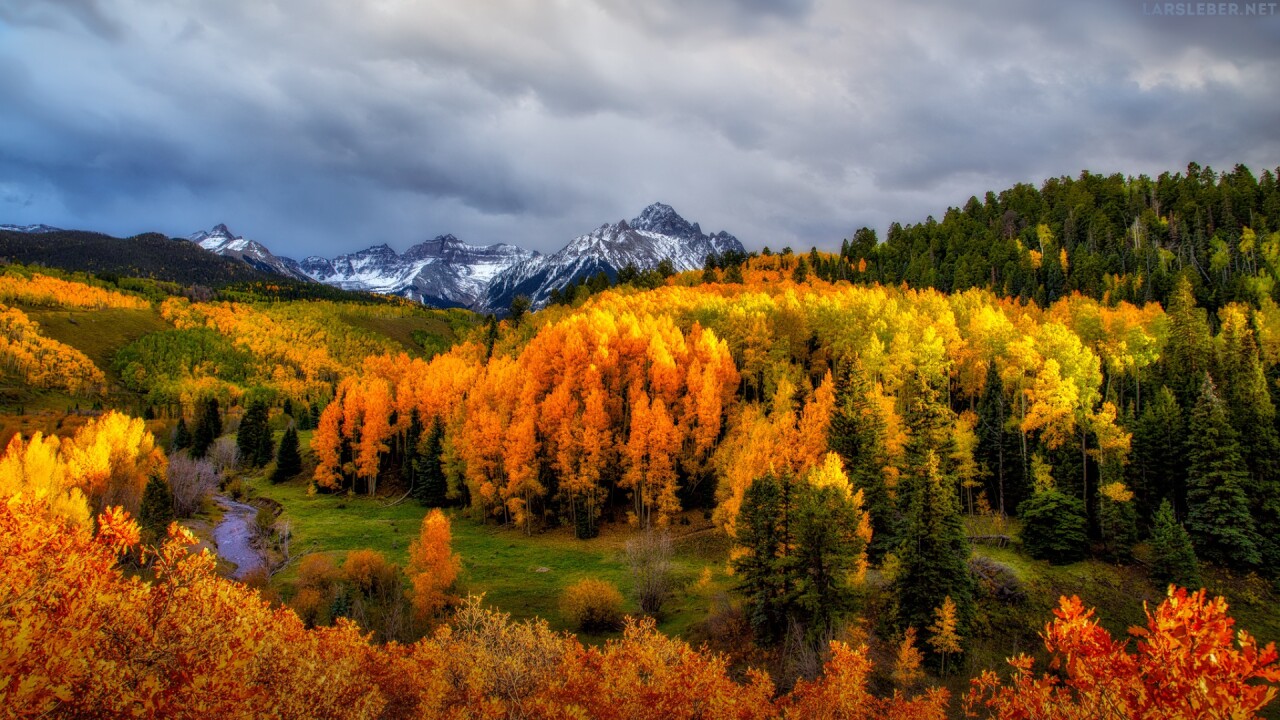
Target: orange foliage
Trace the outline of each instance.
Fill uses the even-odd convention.
[[[72,394],[99,393],[105,389],[106,383],[105,377],[89,358],[75,348],[41,335],[39,324],[31,320],[19,309],[0,305],[0,366],[21,376],[24,382],[37,387],[64,390]]]
[[[1034,676],[1032,659],[1023,654],[1009,661],[1015,672],[1007,685],[991,670],[973,680],[973,686],[965,701],[966,711],[974,718],[978,708],[987,708],[993,717],[1044,719],[1122,718],[1135,720],[1165,718],[1252,717],[1275,698],[1280,671],[1273,643],[1261,648],[1246,631],[1235,632],[1224,598],[1208,599],[1204,589],[1190,594],[1185,589],[1171,587],[1167,598],[1154,612],[1147,610],[1147,627],[1129,630],[1137,639],[1136,653],[1128,650],[1127,643],[1114,640],[1076,597],[1062,599],[1043,635],[1047,650],[1054,655],[1053,674]]]
[[[29,278],[7,273],[0,276],[0,302],[15,303],[38,306],[95,309],[112,308],[145,309],[150,307],[150,303],[144,299],[72,281],[68,281],[34,273]]]
[[[461,558],[451,551],[451,533],[449,521],[439,509],[434,509],[423,519],[418,538],[410,545],[408,570],[413,589],[413,607],[420,621],[432,618],[455,600],[448,593],[453,587],[461,569]]]

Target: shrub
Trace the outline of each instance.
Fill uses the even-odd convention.
[[[1047,560],[1054,564],[1070,563],[1084,558],[1088,549],[1085,508],[1081,500],[1064,494],[1055,489],[1047,489],[1036,493],[1019,506],[1019,514],[1023,521],[1022,538],[1025,550],[1033,557]]]
[[[667,531],[650,529],[641,533],[629,540],[626,545],[626,554],[635,583],[635,595],[641,611],[650,615],[658,615],[671,590],[671,561],[673,554],[673,542],[671,536]]]
[[[174,514],[181,518],[187,518],[199,510],[206,499],[214,492],[220,481],[220,474],[212,463],[206,460],[197,460],[190,457],[184,452],[176,454],[170,458],[167,473],[169,486],[172,493]]]
[[[622,609],[623,597],[617,587],[607,581],[591,578],[586,578],[566,588],[561,598],[560,607],[562,614],[573,623],[578,630],[585,632],[602,632],[615,630],[620,627],[623,616]]]

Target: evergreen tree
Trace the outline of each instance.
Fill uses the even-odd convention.
[[[1197,305],[1194,290],[1186,274],[1179,277],[1174,290],[1169,299],[1166,313],[1169,323],[1169,335],[1164,355],[1166,374],[1183,407],[1189,406],[1195,397],[1197,379],[1210,370],[1213,349],[1206,311]]]
[[[796,484],[796,507],[792,524],[795,544],[793,569],[795,573],[795,616],[806,630],[810,642],[821,643],[853,608],[853,598],[851,578],[855,577],[864,549],[864,541],[856,535],[860,520],[858,509],[844,489],[830,486],[816,487],[807,483]]]
[[[1113,482],[1099,487],[1099,523],[1103,542],[1108,556],[1117,560],[1126,560],[1132,558],[1132,549],[1138,538],[1136,510],[1133,501],[1134,495],[1121,482]]]
[[[1063,493],[1054,486],[1038,490],[1019,507],[1019,514],[1023,525],[1021,534],[1024,550],[1034,558],[1047,560],[1054,564],[1065,564],[1083,559],[1088,551],[1087,522],[1084,503],[1081,499]]]
[[[291,425],[285,432],[281,440],[276,458],[276,465],[270,479],[274,484],[293,478],[301,472],[302,467],[297,430]]]
[[[191,447],[193,440],[192,435],[188,428],[184,418],[180,416],[174,435],[172,450],[175,452]]]
[[[174,520],[173,497],[167,481],[158,474],[151,474],[144,489],[139,512],[139,524],[146,540],[152,543],[157,543],[163,539],[170,523]]]
[[[267,464],[272,459],[274,443],[269,424],[269,410],[265,402],[259,400],[252,403],[242,419],[237,434],[237,444],[242,462],[251,467],[259,467]]]
[[[1258,539],[1245,490],[1249,477],[1236,434],[1228,422],[1223,404],[1210,377],[1206,374],[1189,423],[1188,442],[1189,469],[1188,476],[1188,529],[1200,557],[1225,565],[1239,568],[1257,565],[1261,559],[1258,548]]]
[[[809,264],[805,257],[800,257],[793,271],[793,279],[796,283],[801,284],[807,282],[809,273]]]
[[[868,554],[870,560],[877,563],[896,546],[901,523],[898,509],[885,481],[884,469],[888,464],[885,422],[870,400],[870,382],[860,365],[844,361],[838,368],[836,404],[830,421],[829,447],[841,457],[853,488],[862,490],[864,507],[870,516],[873,532]]]
[[[961,635],[973,612],[973,581],[968,568],[970,550],[961,519],[955,480],[943,473],[937,452],[930,450],[925,452],[919,468],[913,469],[911,481],[919,487],[911,493],[906,526],[898,553],[900,566],[894,584],[894,594],[897,600],[897,624],[900,629],[926,627],[933,618],[934,609],[942,605],[945,597],[950,596],[958,608]]]
[[[735,263],[728,266],[724,274],[724,283],[741,284],[744,282],[740,264]]]
[[[748,620],[758,642],[768,645],[779,641],[786,629],[786,609],[791,591],[787,579],[785,552],[790,543],[787,509],[789,481],[779,479],[769,473],[754,480],[745,492],[736,525],[736,541],[746,552],[732,562],[738,582],[736,589],[744,596]]]
[[[428,433],[420,443],[420,450],[415,459],[413,495],[425,507],[444,507],[448,502],[448,488],[442,460],[444,428],[439,418],[435,418]]]
[[[403,450],[400,471],[401,479],[411,490],[415,488],[419,446],[422,438],[423,428],[418,410],[414,408],[411,412],[409,425],[405,432],[402,444]]]
[[[530,298],[524,295],[517,295],[510,304],[509,309],[509,318],[513,327],[518,328],[529,311],[531,306]]]
[[[291,398],[286,398],[283,404],[282,409],[283,414],[293,418],[295,412],[292,400]]]
[[[190,453],[192,457],[201,458],[205,456],[215,440],[222,435],[222,422],[217,398],[209,398],[202,403],[195,429],[192,434]]]
[[[975,450],[975,458],[986,471],[986,491],[994,509],[1003,515],[1011,514],[1027,495],[1027,482],[1022,470],[1018,434],[1010,431],[1008,425],[1010,411],[1004,392],[1004,385],[994,362],[989,365],[983,393],[979,401],[977,426],[978,444]]]
[[[1174,584],[1192,589],[1199,588],[1201,584],[1197,560],[1190,538],[1182,524],[1177,521],[1172,506],[1166,498],[1161,504],[1155,515],[1150,543],[1152,554],[1152,578],[1161,585]]]
[[[1186,487],[1185,423],[1183,413],[1173,392],[1166,386],[1162,386],[1151,400],[1147,401],[1141,415],[1134,426],[1130,461],[1127,471],[1131,486],[1134,491],[1140,517],[1145,520],[1151,518],[1159,504],[1167,499],[1176,507],[1185,507]]]

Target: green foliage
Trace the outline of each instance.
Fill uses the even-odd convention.
[[[443,424],[439,418],[434,418],[428,432],[418,445],[416,455],[412,461],[414,477],[413,494],[420,504],[427,507],[445,507],[448,503],[448,486],[442,460],[444,431]]]
[[[177,424],[173,438],[172,450],[176,452],[185,449],[190,448],[193,443],[193,437],[187,425],[184,417],[180,417]]]
[[[1133,428],[1130,462],[1126,469],[1140,516],[1145,520],[1151,518],[1159,504],[1166,499],[1176,503],[1185,499],[1187,467],[1185,449],[1186,430],[1183,412],[1173,391],[1167,386],[1161,386],[1152,399],[1147,401],[1143,411]]]
[[[1173,584],[1194,589],[1201,585],[1197,559],[1189,536],[1182,524],[1177,521],[1170,503],[1165,499],[1161,504],[1155,515],[1150,543],[1152,552],[1151,563],[1151,578],[1161,584]]]
[[[524,295],[517,295],[512,301],[509,308],[510,313],[509,318],[513,326],[518,328],[526,315],[529,311],[531,306],[530,298]]]
[[[237,432],[237,445],[242,463],[250,467],[260,467],[270,462],[274,449],[273,437],[269,425],[269,410],[265,402],[259,400],[251,403],[242,419]]]
[[[213,443],[222,433],[222,420],[217,399],[210,397],[198,404],[198,419],[192,435],[192,442],[190,448],[190,455],[195,458],[203,458]]]
[[[1009,430],[1008,421],[1010,410],[1005,395],[1003,383],[995,362],[989,365],[983,392],[978,404],[978,422],[976,428],[978,443],[975,449],[975,459],[984,470],[985,492],[994,510],[1002,514],[1011,514],[1029,493],[1028,483],[1021,459],[1018,433]]]
[[[144,488],[139,511],[139,524],[148,541],[155,543],[163,539],[169,525],[174,519],[173,497],[168,484],[165,479],[158,474],[152,474]]]
[[[121,349],[114,358],[112,367],[126,387],[139,393],[149,393],[154,401],[160,403],[172,402],[177,396],[176,385],[203,372],[215,375],[221,381],[231,383],[244,383],[250,376],[256,361],[252,355],[235,347],[230,339],[209,328],[192,328],[183,330],[169,330],[145,335]]]
[[[815,487],[806,483],[799,483],[795,490],[796,506],[792,525],[795,544],[794,561],[787,566],[795,573],[794,587],[795,599],[789,614],[805,628],[810,642],[821,643],[853,609],[853,587],[851,583],[865,548],[865,542],[856,535],[860,519],[852,501],[843,489],[832,487]]]
[[[787,609],[792,591],[786,549],[791,542],[787,512],[789,505],[790,482],[768,474],[754,480],[745,492],[737,521],[737,543],[746,553],[732,562],[738,582],[736,590],[744,596],[748,620],[758,642],[768,645],[779,641],[786,629]]]
[[[898,510],[886,484],[884,470],[888,463],[885,441],[886,430],[884,420],[869,401],[870,383],[864,370],[850,362],[842,362],[839,367],[836,389],[836,402],[831,419],[829,433],[829,447],[841,457],[853,488],[862,490],[864,506],[870,517],[873,533],[868,555],[871,562],[878,562],[896,546],[901,523]]]
[[[278,483],[293,478],[301,472],[302,466],[297,430],[291,426],[283,434],[276,457],[276,465],[271,476],[271,482]]]
[[[932,621],[935,609],[943,604],[945,597],[950,596],[958,608],[958,627],[962,636],[966,634],[967,624],[973,615],[974,583],[967,566],[970,550],[961,520],[954,478],[944,474],[938,456],[929,449],[904,480],[916,487],[910,491],[906,525],[898,551],[899,567],[892,587],[897,603],[897,626],[904,631],[907,627],[924,628]]]
[[[1120,501],[1103,493],[1099,493],[1098,502],[1098,518],[1105,551],[1109,557],[1119,560],[1131,559],[1133,545],[1138,541],[1137,515],[1134,500]]]
[[[1065,494],[1053,487],[1035,493],[1020,505],[1019,514],[1023,522],[1022,535],[1023,547],[1029,555],[1038,559],[1044,559],[1056,564],[1065,564],[1083,559],[1088,553],[1085,507],[1082,500]]]
[[[1261,560],[1254,520],[1249,511],[1249,502],[1244,490],[1250,480],[1236,433],[1228,422],[1223,404],[1210,377],[1206,374],[1189,423],[1188,442],[1189,469],[1188,478],[1188,529],[1200,557],[1235,568],[1244,568],[1257,565]]]

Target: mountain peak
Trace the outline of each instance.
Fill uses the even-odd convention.
[[[682,217],[669,205],[659,202],[655,202],[647,207],[635,218],[630,221],[631,228],[643,231],[647,231],[680,238],[690,238],[700,235],[700,230],[696,224],[691,224]]]
[[[212,235],[220,235],[231,238],[235,237],[234,235],[225,224],[219,223],[213,227],[210,233]]]

